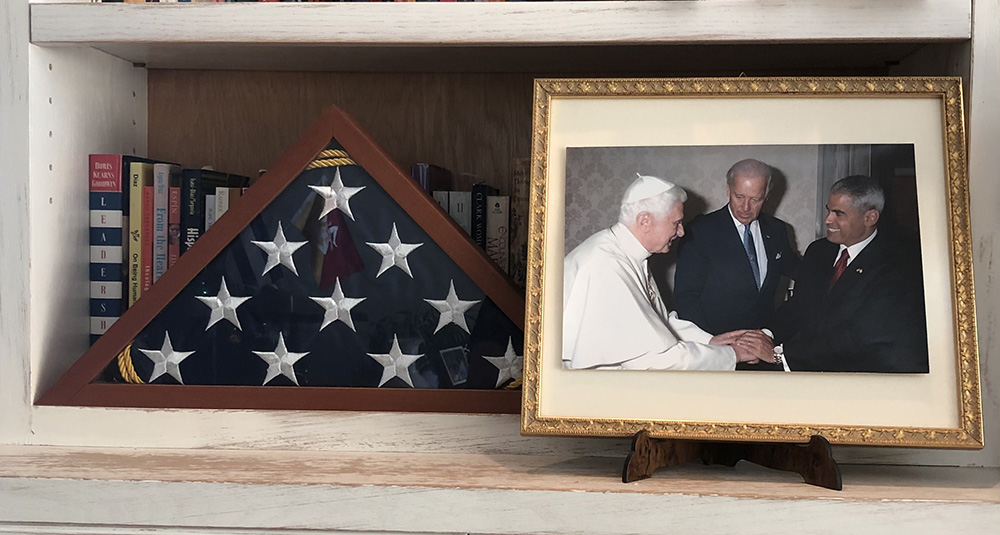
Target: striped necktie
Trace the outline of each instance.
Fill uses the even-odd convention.
[[[748,257],[755,282],[758,289],[759,290],[761,286],[760,268],[758,262],[753,236],[750,229],[750,224],[744,226],[744,234],[743,238],[744,246]]]

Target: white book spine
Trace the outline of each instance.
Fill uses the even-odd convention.
[[[449,212],[449,192],[446,190],[436,190],[432,192],[432,196],[437,203],[442,207],[446,213]]]
[[[231,188],[227,187],[217,187],[215,193],[215,219],[216,221],[221,218],[230,207]]]
[[[122,283],[119,281],[91,281],[90,286],[90,295],[92,298],[105,299],[119,299],[123,296],[122,287]]]
[[[205,195],[205,207],[204,205],[205,212],[204,216],[205,218],[205,230],[207,231],[214,223],[216,219],[216,199],[214,194]]]
[[[168,265],[168,223],[169,189],[171,174],[181,172],[177,166],[165,163],[156,163],[153,167],[153,233],[152,280],[154,284],[165,272]]]
[[[95,263],[104,264],[108,263],[121,264],[122,260],[122,248],[119,246],[92,246],[90,248],[90,262]]]
[[[103,335],[118,318],[116,317],[90,317],[90,335]]]
[[[471,205],[472,197],[471,191],[449,191],[449,213],[467,234],[471,235],[472,227],[472,214]]]

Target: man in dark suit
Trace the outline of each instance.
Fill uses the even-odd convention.
[[[797,267],[798,257],[791,247],[784,222],[760,211],[770,189],[771,168],[759,160],[747,159],[736,163],[728,170],[726,191],[729,203],[717,211],[695,218],[687,228],[687,234],[680,243],[674,281],[674,305],[679,317],[693,322],[709,333],[718,334],[740,329],[757,329],[769,326],[776,306],[776,298],[782,276],[791,276]]]
[[[876,181],[866,176],[851,176],[836,182],[831,189],[827,205],[827,238],[814,241],[807,250],[797,276],[793,296],[779,309],[774,328],[775,342],[781,342],[776,351],[790,371],[836,371],[926,373],[928,369],[922,278],[919,253],[904,251],[900,242],[877,228],[884,205],[884,192]]]

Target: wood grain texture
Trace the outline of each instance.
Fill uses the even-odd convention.
[[[65,397],[62,391],[57,392],[58,383],[39,400],[38,404],[104,407],[174,408],[195,409],[385,411],[408,412],[444,412],[490,414],[517,414],[521,410],[521,390],[410,389],[406,388],[392,389],[353,387],[283,387],[194,385],[106,384],[97,382],[85,384],[71,397]],[[74,373],[75,368],[62,377],[77,380],[87,372]],[[107,353],[96,351],[98,357]],[[96,366],[102,361],[94,360]],[[83,358],[90,357],[89,351]]]
[[[726,44],[621,44],[612,42],[586,47],[586,54],[581,54],[579,48],[567,45],[487,46],[382,45],[378,46],[313,44],[309,45],[217,43],[164,43],[160,44],[94,43],[92,47],[152,69],[243,70],[356,72],[419,72],[536,73],[546,77],[558,72],[566,76],[593,73],[663,76],[667,65],[671,75],[695,76],[714,75],[734,76],[742,72],[754,75],[879,75],[889,65],[900,61],[919,48],[940,46],[951,41],[927,43],[920,41],[865,41],[842,43],[797,43],[793,45],[778,43]]]
[[[426,44],[447,45],[468,44],[495,45],[639,43],[745,42],[782,40],[788,42],[913,39],[917,40],[968,39],[971,35],[971,2],[967,0],[939,0],[919,2],[904,0],[841,0],[835,3],[823,0],[713,0],[710,7],[696,1],[496,3],[482,6],[409,4],[403,6],[374,4],[346,5],[135,6],[41,5],[32,6],[32,40],[37,44],[113,42],[142,43],[171,42],[279,43],[286,44]]]
[[[372,175],[381,186],[413,220],[420,222],[423,229],[432,240],[441,246],[452,261],[473,280],[476,284],[519,329],[523,332],[525,306],[524,295],[504,273],[453,219],[449,217],[436,201],[413,180],[409,169],[403,169],[347,114],[338,108],[332,108],[326,113],[331,116],[332,137],[342,144],[356,161]],[[505,190],[510,193],[513,171],[508,170]]]
[[[975,502],[997,505],[1000,513],[1000,472],[996,469],[973,469],[912,467],[843,466],[844,490],[840,492],[804,484],[797,474],[767,469],[744,462],[734,467],[708,466],[692,463],[657,472],[652,478],[624,485],[620,478],[623,456],[615,457],[536,455],[342,452],[322,454],[285,451],[247,451],[37,447],[33,446],[0,446],[0,480],[9,478],[226,483],[253,485],[327,485],[369,487],[410,487],[479,490],[505,490],[703,496],[717,495],[741,498],[865,501],[884,502],[917,500],[942,503]]]
[[[622,481],[627,483],[652,477],[655,471],[661,468],[671,468],[697,460],[707,465],[717,464],[732,467],[744,460],[772,469],[799,473],[806,483],[838,491],[843,488],[840,469],[832,457],[830,443],[820,435],[813,435],[808,445],[769,443],[756,444],[748,443],[727,443],[670,439],[652,439],[644,429],[633,437],[631,452],[627,457],[622,470]]]
[[[0,506],[0,526],[66,529],[76,525],[75,533],[110,535],[113,529],[131,529],[125,533],[217,534],[301,534],[322,532],[492,534],[620,534],[659,535],[665,533],[764,535],[778,533],[843,534],[995,534],[1000,515],[995,504],[972,502],[906,501],[859,501],[836,499],[751,499],[717,495],[691,495],[679,493],[624,493],[491,489],[435,488],[415,486],[253,485],[212,482],[166,483],[151,481],[93,481],[34,479],[1,479],[0,492],[6,498]]]
[[[624,455],[629,446],[626,439],[535,438],[519,436],[518,416],[426,413],[232,410],[152,410],[37,406],[32,412],[31,444],[96,447],[223,449],[248,450],[290,450],[314,452],[321,455],[331,452],[422,452],[448,454],[504,454],[602,456]],[[189,428],[192,432],[178,432]]]
[[[29,266],[24,260],[28,255],[30,243],[28,239],[29,153],[29,111],[26,104],[29,90],[28,43],[28,0],[11,0],[0,4],[0,20],[6,21],[0,42],[0,72],[5,73],[0,83],[0,158],[4,171],[4,195],[0,196],[0,274],[0,345],[0,442],[22,442],[30,429],[29,366]]]
[[[1000,138],[1000,102],[997,98],[997,89],[1000,85],[1000,65],[996,60],[1000,52],[1000,4],[995,0],[977,1],[975,25],[977,38],[972,43],[971,83],[967,97],[968,107],[970,207],[977,306],[977,317],[983,398],[983,414],[985,441],[993,446],[973,462],[996,466],[1000,465],[1000,389],[1000,280],[997,276],[1000,271],[1000,213],[997,209],[997,201],[1000,197],[1000,183],[996,179],[1000,159],[997,155],[996,140]]]
[[[150,157],[171,159],[192,167],[210,165],[218,169],[256,177],[258,170],[268,168],[332,103],[347,112],[405,171],[415,162],[435,163],[451,170],[456,175],[454,189],[469,189],[472,181],[459,175],[469,173],[509,194],[514,158],[529,156],[532,78],[526,75],[317,73],[150,70],[149,75],[149,137]]]

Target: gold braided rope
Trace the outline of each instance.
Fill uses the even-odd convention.
[[[131,351],[132,344],[130,342],[117,357],[118,364],[118,368],[122,376],[127,383],[143,384],[144,382],[136,373],[132,364]]]
[[[315,159],[338,158],[350,158],[346,151],[339,149],[327,149],[322,151],[315,156]]]
[[[317,169],[318,168],[333,167],[347,165],[357,165],[356,162],[349,158],[346,157],[342,158],[318,159],[311,162],[306,166],[305,170]]]

